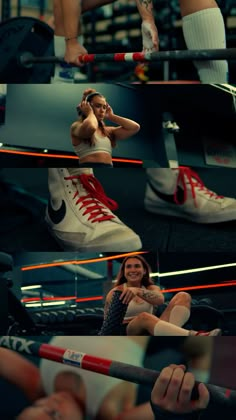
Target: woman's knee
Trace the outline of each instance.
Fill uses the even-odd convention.
[[[153,317],[153,315],[150,315],[152,314],[145,312],[140,313],[136,318],[138,322],[139,321],[143,323],[149,322]]]
[[[180,304],[178,303],[185,304],[191,304],[191,301],[192,299],[190,294],[185,292],[178,292],[173,299],[173,302],[175,302],[175,304]]]
[[[145,331],[149,331],[150,324],[153,323],[154,316],[146,312],[143,312],[139,314],[128,324],[127,329],[127,335],[133,335],[134,331],[137,335],[138,334]]]

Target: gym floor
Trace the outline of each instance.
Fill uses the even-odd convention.
[[[236,238],[235,233],[236,221],[218,224],[202,225],[192,223],[185,220],[151,214],[146,211],[143,203],[145,191],[146,179],[145,170],[141,168],[117,169],[110,172],[107,178],[107,170],[100,169],[95,171],[95,175],[103,186],[108,196],[116,200],[119,204],[119,208],[116,213],[121,220],[141,236],[144,250],[158,250],[162,252],[218,252],[234,252],[236,248]],[[14,168],[10,169],[4,168],[2,174],[5,181],[1,181],[0,188],[1,199],[0,250],[12,253],[20,250],[37,251],[57,251],[61,249],[54,239],[50,236],[44,223],[44,216],[46,204],[48,198],[47,179],[47,169],[23,168]],[[193,168],[203,180],[207,187],[221,195],[235,197],[234,178],[235,170],[226,168],[209,169],[199,168]],[[8,188],[4,182],[12,183],[17,186],[17,192]],[[20,191],[25,189],[30,195],[26,196]]]

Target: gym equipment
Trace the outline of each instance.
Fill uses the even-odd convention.
[[[0,26],[0,55],[2,58],[0,64],[0,79],[2,83],[48,83],[53,74],[54,64],[61,63],[68,67],[68,64],[64,62],[63,58],[54,56],[53,37],[53,31],[51,27],[42,21],[29,17],[18,17],[4,21]],[[140,52],[118,53],[86,54],[79,56],[79,62],[84,64],[98,62],[150,62],[181,61],[236,60],[236,48],[228,48],[229,49],[193,50],[188,50],[166,51],[147,53]]]
[[[11,336],[0,336],[0,347],[7,348],[24,354],[38,357],[69,365],[83,369],[135,383],[153,386],[159,375],[157,371],[139,367],[91,355],[70,349],[63,348],[43,343],[28,339]],[[216,385],[227,388],[236,389],[236,380],[233,367],[235,361],[236,337],[226,337],[224,340],[221,336],[219,340],[215,340],[214,345],[211,368],[209,373],[210,381]],[[198,382],[196,382],[192,395],[192,399],[196,398],[198,394],[197,390]],[[209,391],[212,385],[208,384]]]
[[[5,21],[0,24],[0,54],[1,58],[0,65],[0,79],[2,83],[48,83],[53,73],[54,67],[53,63],[48,63],[48,65],[40,65],[33,67],[22,66],[19,60],[22,55],[26,52],[29,54],[46,56],[54,53],[53,38],[53,31],[51,27],[43,22],[34,18],[28,17],[17,17]]]

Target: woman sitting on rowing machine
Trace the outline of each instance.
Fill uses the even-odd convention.
[[[138,132],[140,128],[139,124],[129,119],[114,114],[112,109],[102,94],[93,89],[88,89],[84,91],[81,103],[77,107],[77,109],[79,116],[78,120],[71,125],[71,134],[72,144],[75,152],[79,157],[79,167],[108,167],[112,168],[112,150],[116,145],[117,141],[126,139],[132,136]],[[104,123],[104,119],[107,119],[113,123],[118,124],[118,126],[108,126]]]
[[[139,255],[132,257],[127,257],[122,264],[117,277],[116,286],[107,294],[106,299],[104,313],[105,318],[106,318],[113,294],[116,289],[122,291],[120,299],[123,303],[128,305],[121,329],[121,335],[131,335],[135,336],[140,335],[165,336],[185,336],[192,335],[215,336],[221,334],[221,330],[217,328],[209,332],[203,332],[191,331],[181,328],[188,320],[190,315],[191,297],[188,293],[182,292],[177,293],[171,300],[159,319],[153,314],[155,307],[164,303],[164,296],[159,287],[154,284],[150,277],[150,268],[145,259]]]

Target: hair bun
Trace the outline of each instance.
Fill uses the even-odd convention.
[[[83,99],[87,97],[89,95],[96,92],[96,90],[91,88],[86,89],[83,93]]]

